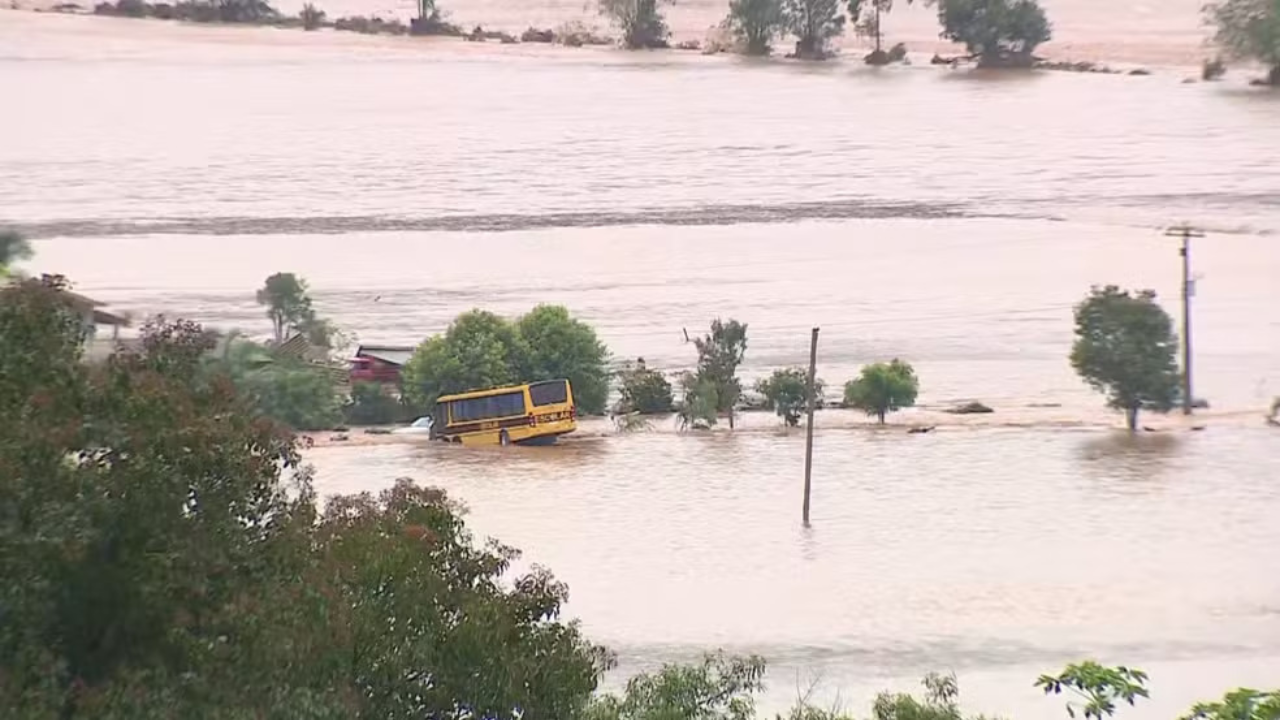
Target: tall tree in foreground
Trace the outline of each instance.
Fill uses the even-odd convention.
[[[1043,10],[1035,0],[931,0],[936,4],[943,38],[963,44],[971,55],[977,57],[979,67],[1030,67],[1034,61],[1033,53],[1036,47],[1052,38],[1051,26]]]
[[[670,0],[598,0],[600,13],[608,18],[623,32],[623,45],[629,49],[649,49],[664,48],[668,46],[669,30],[659,9],[660,4]]]
[[[845,17],[842,13],[839,0],[784,0],[784,14],[786,30],[796,38],[794,58],[811,60],[822,60],[831,56],[829,41],[843,33]]]
[[[782,33],[785,21],[782,0],[731,0],[729,7],[728,25],[735,38],[741,43],[745,54],[756,56],[770,55],[773,40]]]
[[[727,414],[731,430],[735,425],[734,410],[742,392],[741,382],[737,377],[737,370],[744,358],[747,345],[747,325],[731,319],[726,322],[716,318],[711,324],[710,332],[702,337],[693,340],[699,356],[694,382],[686,384],[686,394],[692,388],[698,401],[703,403],[710,401],[718,414]],[[686,405],[690,404],[686,397]]]
[[[1166,412],[1173,408],[1179,397],[1180,376],[1176,361],[1177,340],[1170,316],[1157,304],[1155,292],[1147,290],[1130,293],[1113,285],[1093,289],[1088,297],[1075,307],[1075,339],[1070,356],[1071,367],[1091,386],[1107,395],[1108,406],[1123,411],[1130,431],[1136,430],[1139,410]]]
[[[877,417],[879,423],[883,424],[887,413],[914,405],[918,393],[919,381],[911,365],[897,358],[888,363],[877,363],[863,367],[859,377],[846,383],[844,393],[845,402],[848,407],[861,410],[870,415]]]
[[[7,278],[11,272],[10,266],[19,261],[30,259],[32,252],[29,242],[18,232],[7,230],[0,230],[0,279]]]
[[[1226,0],[1222,2],[1210,4],[1205,7],[1206,20],[1215,28],[1214,42],[1233,58],[1258,61],[1268,68],[1267,84],[1280,87],[1280,0]]]
[[[461,519],[462,509],[443,494],[401,481],[383,494],[331,499],[320,518],[291,433],[253,413],[230,379],[204,364],[212,337],[191,323],[154,324],[146,328],[143,352],[117,354],[99,366],[79,362],[84,328],[57,285],[30,280],[0,291],[0,608],[0,717],[18,720],[125,718],[296,718],[310,720],[457,718],[579,718],[611,657],[584,639],[577,625],[558,619],[568,590],[543,569],[511,575],[516,550],[492,543],[477,546]]]

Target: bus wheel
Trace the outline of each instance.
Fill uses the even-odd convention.
[[[499,435],[499,444],[504,447],[509,446],[511,441],[508,433],[506,430],[502,430]]]

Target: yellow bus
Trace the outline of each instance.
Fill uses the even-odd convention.
[[[539,382],[445,396],[438,398],[432,414],[431,438],[469,445],[542,445],[554,443],[557,437],[576,430],[576,412],[570,383],[566,380],[551,380]]]

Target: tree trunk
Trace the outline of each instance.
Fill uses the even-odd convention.
[[[732,431],[735,427],[735,416],[734,412],[731,407],[728,411],[729,426]]]
[[[879,411],[877,414],[879,424],[885,424],[886,411]]]
[[[1277,64],[1271,67],[1268,77],[1268,82],[1270,85],[1280,87],[1280,64]]]
[[[1129,432],[1136,432],[1137,428],[1137,423],[1139,408],[1135,407],[1131,407],[1125,409],[1127,426]]]

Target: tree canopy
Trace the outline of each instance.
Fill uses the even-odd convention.
[[[623,413],[655,414],[671,412],[673,404],[672,384],[658,371],[647,367],[644,358],[638,358],[634,363],[628,362],[619,373],[619,395],[618,412]]]
[[[17,720],[175,717],[344,719],[579,718],[611,657],[558,616],[568,590],[543,569],[506,578],[517,551],[497,544],[477,546],[462,521],[462,508],[442,493],[402,481],[380,494],[331,499],[320,515],[291,432],[253,412],[230,378],[204,364],[213,337],[189,322],[150,324],[140,352],[119,352],[102,365],[79,361],[83,327],[56,287],[29,281],[0,291],[0,545],[0,716]]]
[[[932,0],[937,6],[938,18],[942,28],[942,37],[963,44],[971,55],[978,56],[979,66],[1029,66],[1033,61],[1032,54],[1037,46],[1051,39],[1051,26],[1043,10],[1035,0]]]
[[[756,384],[756,389],[765,399],[766,408],[775,411],[788,427],[797,427],[801,414],[806,410],[809,396],[808,389],[808,372],[800,368],[777,369],[767,378],[760,379]],[[823,394],[823,381],[815,378],[814,397],[815,401]]]
[[[1268,83],[1272,85],[1280,85],[1280,0],[1227,0],[1205,6],[1206,19],[1215,29],[1214,42],[1233,58],[1253,60],[1263,64],[1269,68]]]
[[[914,405],[918,393],[919,381],[911,365],[897,358],[888,363],[876,363],[863,367],[859,377],[845,384],[844,399],[847,406],[877,417],[879,422],[884,424],[887,413]]]
[[[830,54],[828,42],[843,32],[845,17],[841,9],[840,0],[783,0],[784,16],[786,30],[796,38],[794,57],[802,59],[819,60],[827,58]]]
[[[623,45],[629,49],[647,49],[664,48],[668,46],[669,30],[659,9],[660,4],[672,0],[597,0],[600,13],[608,17],[623,33]]]
[[[1139,411],[1144,409],[1160,412],[1170,411],[1179,398],[1180,376],[1176,360],[1177,339],[1170,316],[1157,304],[1155,292],[1147,290],[1130,293],[1115,286],[1096,287],[1074,310],[1076,339],[1071,350],[1070,361],[1073,368],[1090,386],[1107,395],[1108,406],[1125,412],[1129,430],[1136,430]]]
[[[730,427],[734,427],[734,409],[742,393],[741,382],[737,376],[737,370],[744,358],[747,345],[747,325],[736,320],[723,321],[718,318],[711,322],[709,333],[693,341],[698,353],[697,371],[683,381],[685,392],[684,407],[710,406],[717,414],[728,414]]]
[[[429,407],[441,395],[513,384],[563,378],[571,382],[576,403],[584,413],[602,413],[605,407],[608,388],[607,351],[590,326],[573,318],[564,307],[541,305],[512,322],[486,311],[474,310],[459,315],[444,332],[423,341],[403,371],[404,392],[416,406]]]
[[[772,49],[772,42],[782,33],[786,20],[783,8],[783,0],[730,0],[727,23],[730,30],[748,55],[768,55]]]
[[[28,241],[19,232],[8,230],[0,230],[0,279],[8,277],[11,272],[11,267],[14,263],[32,258],[32,250]]]

